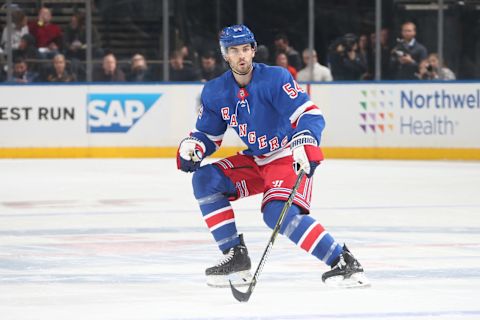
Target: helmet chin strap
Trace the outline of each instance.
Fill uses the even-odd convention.
[[[229,66],[233,73],[237,74],[238,75],[246,75],[251,72],[251,71],[253,68],[253,62],[250,66],[250,67],[246,72],[242,73],[239,72],[233,69],[230,65],[229,63]]]

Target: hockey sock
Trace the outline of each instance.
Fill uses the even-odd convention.
[[[320,223],[308,215],[302,214],[300,208],[293,204],[287,213],[279,232],[286,236],[298,246],[324,262],[328,265],[332,265],[333,261],[342,253],[343,249],[323,227]],[[264,220],[269,227],[274,228],[285,202],[279,201],[271,201],[265,205],[263,212]]]
[[[219,248],[223,252],[241,243],[238,237],[233,210],[228,199],[224,198],[213,203],[201,204],[200,207],[203,217]]]
[[[192,182],[195,196],[199,204],[203,217],[219,248],[223,252],[241,243],[240,242],[235,222],[234,213],[226,194],[231,194],[235,192],[235,187],[231,181],[221,173],[219,169],[211,165],[207,165],[202,167],[194,173]]]

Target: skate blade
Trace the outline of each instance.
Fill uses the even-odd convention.
[[[213,275],[207,276],[207,285],[211,287],[222,288],[230,288],[230,280],[235,287],[242,287],[250,285],[251,279],[252,281],[252,276],[249,270],[239,272],[230,274],[225,276],[221,275]]]
[[[371,286],[370,282],[363,272],[355,273],[348,278],[344,278],[343,276],[337,276],[329,278],[325,280],[325,284],[329,287],[334,288],[366,288]]]

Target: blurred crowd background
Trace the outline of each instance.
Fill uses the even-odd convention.
[[[0,9],[0,81],[12,83],[47,82],[85,82],[207,81],[228,70],[218,49],[218,35],[222,27],[243,22],[254,32],[258,43],[256,61],[287,68],[298,81],[441,80],[480,80],[480,1],[372,0],[137,0],[6,0]]]

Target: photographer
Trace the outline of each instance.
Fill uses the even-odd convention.
[[[418,69],[418,73],[415,74],[417,80],[435,80],[436,78],[433,68],[429,63],[429,59],[423,59],[419,64]]]
[[[329,60],[330,68],[332,71],[333,80],[362,80],[367,70],[366,63],[361,59],[358,53],[358,38],[353,34],[347,34],[333,42],[329,49]]]
[[[419,66],[419,62],[427,58],[427,49],[415,39],[416,33],[416,28],[414,23],[410,22],[407,22],[402,25],[402,39],[397,39],[397,45],[392,49],[391,56],[391,60],[392,70],[394,74],[394,79],[399,80],[412,80],[417,79],[416,74]]]
[[[445,66],[436,53],[433,53],[428,56],[428,60],[429,64],[427,68],[433,73],[434,77],[434,79],[441,80],[454,80],[457,78],[456,77],[452,70]]]

